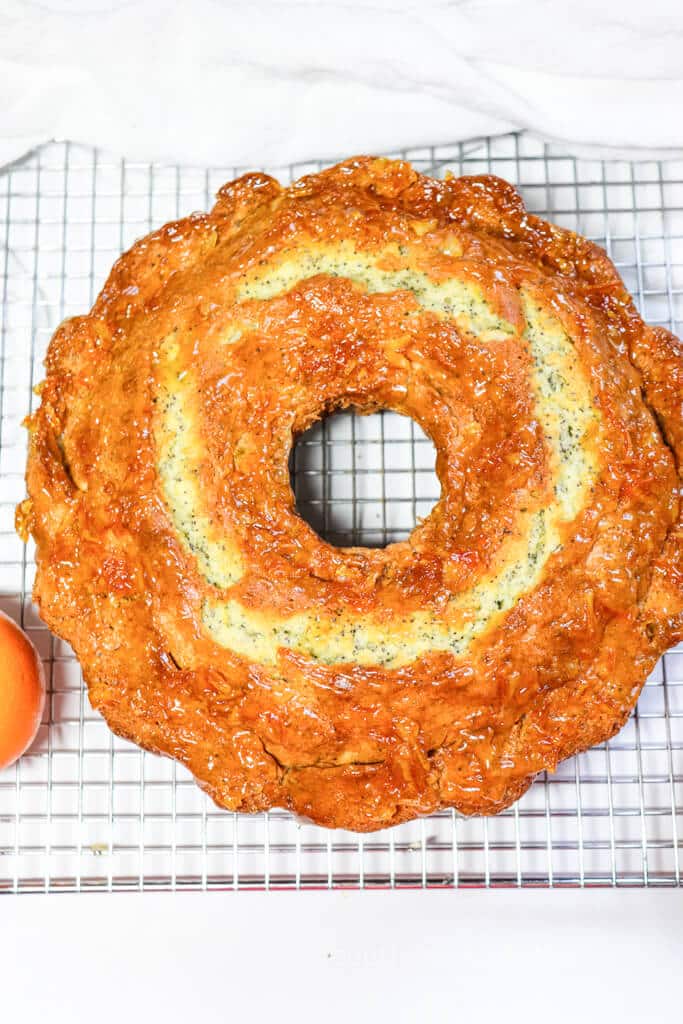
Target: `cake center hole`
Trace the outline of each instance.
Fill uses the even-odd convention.
[[[389,410],[363,416],[351,409],[334,414],[317,423],[298,439],[292,453],[290,469],[298,514],[326,541],[338,547],[356,546],[379,547],[407,538],[418,520],[425,518],[439,499],[440,485],[435,472],[435,447],[415,421]]]

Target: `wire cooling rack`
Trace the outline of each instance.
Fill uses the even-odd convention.
[[[88,310],[116,255],[152,227],[194,209],[207,209],[217,188],[241,169],[200,170],[118,160],[84,146],[53,142],[0,172],[1,345],[0,436],[0,606],[27,630],[44,660],[50,689],[43,724],[31,752],[0,776],[0,891],[249,888],[529,886],[680,886],[683,855],[683,649],[668,653],[657,666],[629,723],[614,740],[562,764],[555,774],[540,777],[518,804],[493,819],[460,818],[449,811],[365,837],[316,827],[280,811],[254,816],[235,815],[214,808],[183,768],[114,737],[89,705],[72,651],[41,624],[30,598],[34,569],[32,546],[25,549],[13,531],[14,506],[24,495],[25,434],[20,423],[35,401],[31,389],[42,378],[42,361],[51,332],[63,317]],[[579,161],[524,136],[510,135],[403,153],[421,170],[434,174],[494,172],[519,185],[528,207],[599,241],[611,254],[647,321],[680,330],[683,325],[683,163]],[[406,536],[418,516],[426,515],[438,496],[432,445],[413,422],[389,413],[360,418],[346,412],[313,429],[299,441],[291,463],[300,514],[333,543],[381,544]],[[290,180],[323,165],[316,163],[274,169],[281,180]]]

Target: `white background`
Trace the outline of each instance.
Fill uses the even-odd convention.
[[[680,1021],[683,1002],[683,891],[573,891],[480,891],[371,893],[231,893],[5,897],[0,904],[0,991],[2,1020],[64,1024],[158,1021],[211,1023],[237,1020],[284,1022],[457,1022],[474,1016],[478,1022],[535,1022]]]
[[[40,141],[58,137],[91,143],[130,158],[217,164],[279,163],[433,144],[523,127],[545,138],[611,150],[683,151],[681,47],[683,28],[680,0],[531,0],[252,0],[244,3],[195,0],[4,0],[0,6],[0,160],[14,158]]]

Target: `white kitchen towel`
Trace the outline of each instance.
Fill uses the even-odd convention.
[[[0,160],[12,160],[39,142],[58,137],[91,143],[128,157],[209,165],[260,165],[440,143],[518,128],[582,149],[592,147],[603,153],[683,153],[683,0],[404,0],[186,0],[180,3],[126,0],[3,0],[0,10]]]

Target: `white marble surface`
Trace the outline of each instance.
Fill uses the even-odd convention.
[[[262,164],[442,142],[518,128],[569,144],[575,150],[683,152],[683,73],[681,66],[683,11],[680,0],[437,0],[256,0],[242,3],[195,0],[191,3],[120,0],[4,0],[0,13],[0,161],[14,158],[39,141],[57,137],[92,143],[125,156],[209,164]]]

